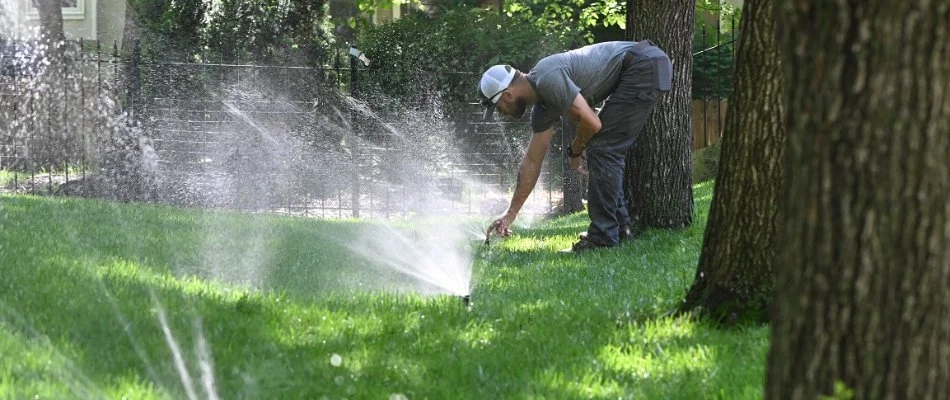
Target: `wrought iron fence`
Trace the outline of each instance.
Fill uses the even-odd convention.
[[[173,62],[143,58],[137,48],[127,57],[120,56],[117,47],[79,41],[68,46],[60,64],[45,67],[41,58],[8,42],[0,51],[0,87],[0,190],[44,194],[61,194],[324,217],[387,217],[416,214],[498,214],[506,208],[529,130],[526,122],[481,121],[478,104],[445,104],[430,98],[411,108],[386,106],[388,99],[361,86],[361,77],[386,71],[365,66],[344,48],[331,60],[312,66],[255,65],[240,63]],[[525,208],[526,214],[548,214],[562,207],[575,211],[579,206],[577,177],[565,167],[562,150],[570,141],[570,129],[564,129],[549,151],[541,179]],[[709,145],[721,133],[728,79],[717,78],[694,87],[694,134],[695,149]],[[715,44],[707,44],[704,33],[693,60],[703,66],[713,54],[734,53],[735,20],[729,40],[724,40],[718,24]],[[476,82],[479,77],[458,72],[457,79]],[[732,74],[730,64],[718,74]]]
[[[414,109],[387,108],[379,95],[360,90],[360,76],[379,72],[340,55],[321,66],[269,66],[242,64],[185,63],[143,59],[138,51],[121,58],[115,45],[108,52],[98,43],[83,52],[80,41],[65,58],[59,78],[41,82],[41,76],[16,70],[0,78],[0,101],[5,105],[0,128],[0,168],[5,190],[164,202],[173,204],[328,217],[382,217],[416,214],[496,214],[506,208],[528,130],[524,122],[479,121],[476,104],[422,104]],[[524,210],[530,214],[548,214],[561,202],[564,169],[559,144],[551,148],[542,179]],[[459,79],[477,81],[477,77],[459,74]],[[40,106],[36,103],[61,104],[57,107]]]
[[[732,14],[728,22],[729,26],[728,35],[723,30],[723,24],[716,13],[716,24],[708,29],[706,24],[702,25],[699,35],[700,39],[695,43],[693,57],[694,76],[692,114],[693,150],[710,146],[721,136],[725,118],[728,97],[732,89],[732,77],[737,46],[737,28],[735,14]]]

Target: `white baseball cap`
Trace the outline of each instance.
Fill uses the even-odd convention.
[[[502,94],[509,86],[515,75],[516,69],[508,65],[494,65],[484,72],[481,78],[479,86],[481,102],[486,108],[482,118],[486,119],[492,115],[495,110],[495,106]]]

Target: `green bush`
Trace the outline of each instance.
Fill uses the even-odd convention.
[[[131,14],[135,16],[139,28],[142,51],[145,56],[174,60],[187,60],[199,52],[204,44],[204,37],[205,21],[208,16],[208,3],[201,1],[186,1],[166,2],[146,0],[130,0],[127,6],[132,8]]]
[[[392,23],[371,27],[363,31],[358,38],[358,46],[372,61],[370,69],[361,76],[361,87],[384,95],[405,105],[412,105],[425,96],[438,93],[444,101],[471,102],[477,99],[476,85],[480,75],[488,66],[496,64],[510,64],[526,72],[540,58],[567,48],[566,39],[557,35],[547,33],[519,17],[511,17],[491,11],[462,6],[445,10],[433,17],[414,12]]]
[[[624,31],[626,23],[626,2],[615,0],[509,0],[504,2],[504,12],[510,16],[520,16],[537,28],[563,36],[578,46],[598,42],[614,40],[624,40]]]
[[[327,49],[332,45],[326,0],[221,0],[211,16],[208,26],[208,42],[210,53],[209,57],[227,61],[240,60],[266,64],[285,63],[300,65],[316,65],[329,60]]]
[[[721,151],[721,139],[713,142],[710,146],[697,150],[693,153],[693,183],[699,183],[714,179],[717,177]]]
[[[280,63],[298,65],[317,65],[328,60],[328,49],[332,46],[326,0],[222,0],[212,7],[209,2],[193,0],[167,2],[144,0],[130,0],[129,5],[141,31],[140,36],[143,56],[166,61],[194,61],[198,59],[206,61],[269,63]]]

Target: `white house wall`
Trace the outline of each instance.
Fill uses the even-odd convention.
[[[97,0],[79,0],[82,7],[82,13],[76,14],[63,14],[64,33],[67,39],[72,40],[77,40],[81,38],[88,40],[94,40],[98,38],[96,27],[96,8]]]
[[[96,2],[96,10],[98,25],[97,30],[97,37],[102,43],[111,45],[113,42],[117,43],[121,48],[122,34],[123,36],[126,7],[126,0],[90,0]]]

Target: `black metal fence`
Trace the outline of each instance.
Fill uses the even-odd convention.
[[[703,23],[699,31],[699,39],[695,42],[693,58],[693,104],[692,111],[693,149],[700,149],[710,146],[721,137],[729,96],[732,89],[732,80],[735,56],[737,48],[737,22],[735,13],[730,15],[728,21],[723,21],[720,14],[712,14],[716,20],[714,25]],[[728,30],[724,30],[724,24],[728,24]]]
[[[0,77],[0,124],[0,185],[7,191],[100,197],[328,217],[381,217],[420,214],[497,214],[506,208],[528,131],[524,123],[480,122],[478,105],[429,102],[412,109],[386,107],[384,97],[360,91],[359,77],[376,72],[341,54],[325,66],[273,66],[171,62],[143,59],[137,50],[129,57],[120,57],[114,44],[110,52],[88,44],[84,51],[74,44],[57,72],[14,69]],[[560,204],[564,171],[559,142],[551,150],[539,185],[526,205],[525,214],[548,214]],[[462,79],[478,82],[476,76],[458,75]]]
[[[117,46],[107,49],[96,42],[93,49],[80,49],[76,42],[67,47],[57,65],[45,65],[46,58],[35,50],[34,44],[5,41],[0,44],[0,114],[0,184],[4,190],[35,193],[69,190],[69,182],[83,181],[96,167],[95,161],[103,159],[102,151],[124,119],[121,109],[119,88],[120,64]]]
[[[137,47],[127,58],[119,55],[118,46],[79,41],[68,46],[60,62],[48,65],[25,44],[6,44],[0,52],[0,191],[71,195],[325,217],[386,217],[417,214],[498,214],[506,208],[529,131],[525,122],[481,121],[479,105],[441,102],[433,97],[410,108],[385,105],[390,100],[360,86],[361,78],[387,71],[366,67],[344,49],[320,66],[282,66],[168,61],[143,58]],[[702,68],[707,79],[694,82],[693,135],[695,148],[705,147],[718,138],[724,117],[724,99],[729,95],[736,28],[733,18],[728,39],[717,22],[714,36],[703,33],[694,56],[694,68]],[[540,182],[523,210],[528,214],[548,214],[563,206],[572,211],[580,207],[577,176],[566,169],[562,153],[570,138],[569,129],[550,148]],[[479,77],[459,72],[458,79],[476,83]]]

